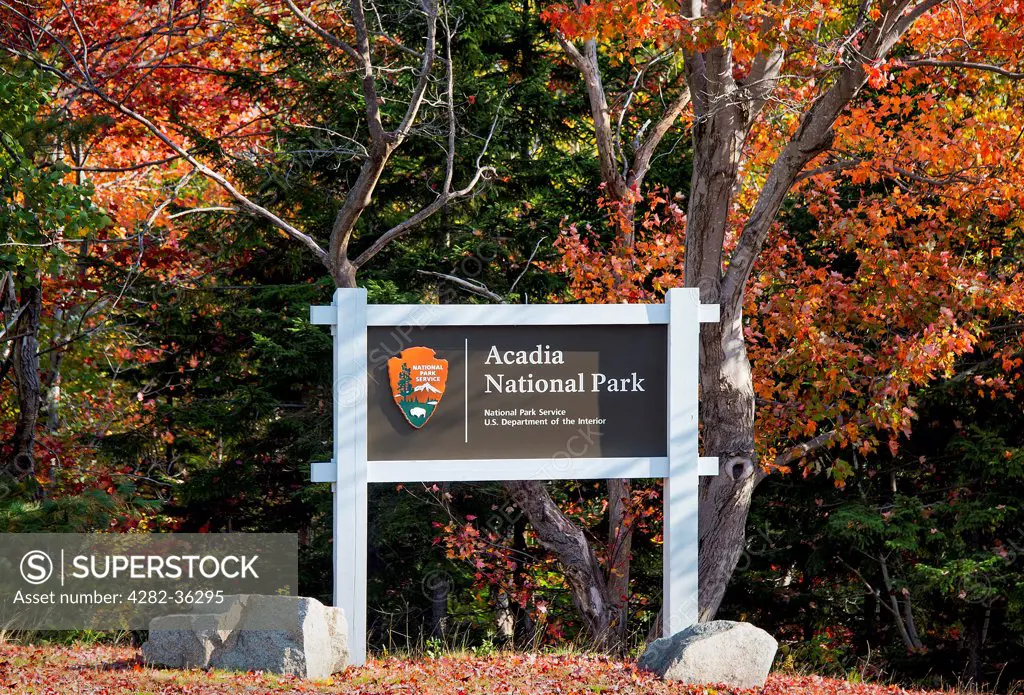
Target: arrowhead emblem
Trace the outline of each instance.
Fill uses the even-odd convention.
[[[388,370],[391,389],[396,404],[409,424],[417,429],[422,428],[436,409],[444,394],[448,373],[448,361],[436,357],[434,350],[424,347],[410,347],[388,361]]]

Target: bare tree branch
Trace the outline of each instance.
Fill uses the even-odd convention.
[[[173,155],[164,158],[142,162],[136,164],[117,167],[102,167],[80,166],[74,166],[68,167],[73,171],[92,173],[125,173],[149,168],[162,165],[180,159],[180,155]]]
[[[219,206],[211,206],[209,207],[195,208],[184,210],[167,216],[169,220],[193,214],[197,214],[214,212],[238,213],[238,209],[233,207]]]
[[[116,110],[143,125],[162,142],[188,162],[198,171],[221,187],[238,205],[241,209],[265,220],[308,248],[318,260],[330,267],[327,254],[314,239],[242,193],[223,175],[215,171],[196,158],[147,118],[101,91],[88,89]]]
[[[376,239],[371,246],[358,256],[356,260],[351,263],[356,270],[364,265],[392,241],[404,235],[452,201],[469,195],[473,190],[479,181],[495,171],[490,167],[483,167],[478,169],[469,183],[462,189],[440,195],[434,201],[394,227]]]
[[[580,72],[586,89],[595,131],[595,137],[602,180],[609,189],[609,193],[617,199],[623,198],[626,192],[625,183],[616,163],[616,153],[617,149],[613,133],[610,112],[597,58],[597,42],[592,39],[585,41],[582,52],[562,34],[556,32],[557,40],[572,62]]]
[[[1015,72],[997,65],[965,61],[953,60],[918,59],[900,60],[900,64],[891,66],[895,70],[916,67],[929,67],[966,69],[991,72],[1012,79],[1024,79],[1024,72]]]
[[[224,176],[214,170],[198,159],[151,120],[129,107],[102,89],[91,84],[77,81],[64,71],[33,56],[7,47],[8,52],[31,61],[41,69],[59,77],[67,84],[71,85],[83,92],[92,94],[119,113],[133,120],[141,125],[181,158],[191,164],[195,170],[221,187],[243,210],[266,220],[289,236],[306,246],[325,265],[329,264],[328,256],[315,240],[267,209],[243,194]]]
[[[212,181],[227,193],[235,205],[206,207],[175,213],[174,218],[200,212],[245,212],[262,218],[306,247],[329,269],[339,287],[354,285],[355,271],[391,242],[405,234],[452,201],[471,195],[476,185],[495,171],[481,163],[497,124],[497,117],[476,160],[476,169],[466,186],[454,191],[458,126],[456,121],[452,45],[454,34],[443,0],[412,0],[424,22],[423,51],[399,45],[399,55],[416,57],[417,65],[375,65],[374,51],[378,50],[378,34],[385,37],[377,6],[362,0],[353,0],[346,9],[356,41],[352,44],[322,25],[295,0],[285,0],[285,4],[300,25],[353,60],[363,96],[368,130],[366,145],[350,137],[363,161],[355,181],[346,193],[333,221],[327,250],[312,237],[241,191],[227,177],[205,162],[200,154],[128,100],[135,88],[155,72],[167,68],[190,69],[171,56],[182,56],[211,43],[226,32],[200,32],[198,40],[190,40],[189,33],[204,27],[205,17],[202,8],[182,10],[172,3],[153,25],[145,26],[140,12],[138,27],[129,20],[126,31],[90,46],[77,27],[74,4],[60,0],[77,38],[65,42],[43,18],[38,21],[9,5],[9,0],[0,0],[1,5],[27,24],[34,38],[30,45],[37,46],[41,38],[50,41],[67,57],[62,64],[35,57],[34,63],[62,79],[70,101],[88,93],[117,113],[139,124],[171,151],[173,155],[121,167],[87,167],[77,162],[76,172],[124,173],[184,160],[198,173]],[[367,209],[393,152],[410,135],[426,107],[447,113],[447,141],[442,186],[435,199],[377,238],[354,262],[349,257],[349,247],[362,213]],[[389,131],[382,108],[382,91],[393,86],[379,81],[383,76],[413,70],[415,77],[402,112]],[[445,74],[437,74],[438,21],[444,15]],[[116,54],[117,58],[105,74],[95,73],[95,67]],[[7,45],[5,50],[32,59],[34,50],[18,51]],[[431,96],[431,86],[436,84],[441,97],[438,101]],[[121,74],[134,69],[138,74]]]
[[[856,158],[840,159],[825,165],[801,172],[796,178],[795,182],[802,181],[826,173],[835,173],[855,167],[862,163],[864,159]]]
[[[665,110],[643,140],[634,155],[630,174],[631,184],[639,188],[649,170],[653,156],[664,137],[682,114],[691,101],[689,87],[683,86],[680,92]]]
[[[285,4],[294,15],[308,28],[316,34],[328,44],[341,50],[354,59],[358,64],[362,64],[362,57],[356,49],[346,42],[340,39],[324,29],[307,15],[291,0],[284,0]]]
[[[505,299],[482,284],[482,283],[465,279],[452,275],[430,271],[418,270],[419,274],[440,278],[466,290],[471,293],[488,299],[497,303],[506,304]]]
[[[800,460],[836,442],[840,434],[839,429],[833,429],[824,432],[803,443],[790,448],[778,455],[774,461],[774,465],[778,467],[785,466]]]
[[[392,152],[406,137],[419,112],[431,73],[436,53],[438,10],[437,0],[422,0],[426,19],[426,42],[418,78],[402,121],[394,132],[386,132],[382,123],[370,49],[369,37],[362,0],[351,0],[352,16],[357,38],[360,69],[370,136],[369,156],[365,159],[357,179],[348,193],[342,206],[337,213],[332,227],[329,254],[331,268],[339,285],[350,283],[352,274],[361,264],[348,261],[348,250],[357,222],[370,203],[374,191]]]

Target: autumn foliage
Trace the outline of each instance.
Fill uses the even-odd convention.
[[[1021,60],[1024,14],[1019,3],[983,2],[967,6],[941,5],[923,15],[886,62],[866,65],[868,88],[839,119],[830,151],[806,166],[749,279],[744,303],[745,331],[758,401],[758,445],[764,464],[786,467],[794,461],[780,454],[826,430],[836,430],[833,443],[865,455],[883,445],[894,452],[915,418],[915,390],[940,377],[952,377],[958,359],[977,350],[993,351],[988,328],[1012,321],[1024,308],[1024,278],[1019,267],[1024,186],[1024,164],[1020,159],[1022,81],[1013,78]],[[715,17],[688,22],[659,3],[596,2],[551,8],[545,16],[555,29],[573,38],[596,38],[615,59],[641,64],[643,47],[670,45],[684,51],[729,38],[736,80],[744,77],[755,55],[776,43],[787,50],[780,83],[742,146],[741,184],[732,201],[725,247],[733,248],[785,143],[798,126],[797,116],[857,47],[844,44],[850,15],[844,3],[739,2]],[[622,201],[606,196],[607,230],[581,229],[569,221],[557,243],[564,257],[559,269],[570,276],[570,297],[586,302],[657,301],[666,288],[682,284],[687,202],[682,192],[656,189],[631,193],[643,212],[625,225],[636,230],[636,244],[623,245]],[[1020,378],[1011,359],[1007,376],[980,386],[994,397],[1012,397],[1007,383]],[[840,485],[850,473],[849,456],[843,456],[829,468]],[[1020,341],[996,348],[996,354],[1020,352]]]
[[[260,673],[237,673],[195,670],[175,671],[153,669],[142,664],[137,650],[111,647],[17,647],[0,645],[0,693],[102,692],[108,695],[127,695],[140,692],[156,692],[167,695],[213,695],[246,692],[254,695],[267,693],[380,694],[401,693],[461,695],[505,693],[580,695],[596,692],[614,692],[626,695],[735,695],[755,692],[708,686],[692,686],[662,681],[652,674],[638,670],[634,664],[597,657],[566,655],[531,655],[503,653],[478,658],[450,656],[412,661],[398,658],[374,659],[361,668],[350,668],[326,681],[314,682]],[[762,695],[929,695],[923,690],[906,690],[891,686],[858,684],[812,676],[791,676],[779,674],[770,677]]]
[[[741,552],[750,561],[745,517],[762,473],[775,470],[782,481],[825,472],[794,491],[764,504],[805,510],[807,529],[788,519],[785,562],[763,553],[764,615],[778,609],[786,640],[813,644],[822,634],[854,653],[853,637],[796,604],[799,597],[870,611],[861,583],[892,587],[893,626],[917,613],[949,623],[906,642],[921,657],[929,645],[962,645],[1020,609],[1003,595],[972,628],[958,623],[981,605],[955,584],[984,566],[1012,582],[1010,503],[982,501],[957,437],[937,452],[912,441],[942,428],[973,437],[979,424],[925,402],[931,386],[962,385],[988,405],[1016,404],[1023,389],[1024,133],[1024,6],[1019,2],[742,0],[704,3],[699,19],[685,5],[657,0],[519,3],[298,2],[11,0],[0,3],[1,79],[16,73],[38,83],[21,141],[58,122],[34,156],[56,189],[88,191],[87,224],[75,225],[60,194],[53,218],[22,216],[3,243],[3,271],[43,296],[35,372],[42,384],[33,468],[16,481],[25,498],[6,512],[7,531],[34,530],[58,520],[93,530],[298,530],[304,543],[302,591],[329,595],[328,491],[308,486],[308,464],[330,451],[329,336],[306,322],[306,305],[326,301],[335,285],[367,287],[371,303],[462,301],[660,302],[669,287],[695,286],[734,320],[705,326],[702,454],[756,464],[702,479],[701,542],[722,549],[718,568],[700,567],[722,595]],[[597,636],[573,604],[566,562],[544,544],[543,524],[493,488],[486,499],[425,484],[425,494],[375,489],[372,584],[376,645],[391,644],[385,620],[434,615],[437,635],[457,611],[471,612],[476,637],[493,634],[499,601],[520,621],[505,643],[539,645]],[[570,657],[517,657],[376,664],[315,687],[256,675],[169,674],[145,669],[131,650],[8,650],[0,653],[0,686],[74,691],[77,667],[93,658],[121,664],[85,671],[96,688],[186,692],[319,688],[326,693],[364,690],[705,692],[660,684],[620,662]],[[619,649],[657,633],[662,540],[660,482],[531,483],[537,500],[550,494],[577,534],[594,595],[603,595]],[[930,556],[972,499],[1000,516],[956,551],[978,565]],[[841,525],[853,474],[878,475],[889,466],[912,480],[880,492]],[[874,694],[878,690],[821,680],[777,677],[767,692]],[[23,401],[6,379],[0,401],[0,456],[5,464]],[[1004,480],[1021,475],[1012,435],[976,454]],[[834,89],[845,98],[826,134],[795,154],[790,144],[814,125]],[[905,645],[868,618],[859,645]],[[948,493],[948,529],[934,519],[937,500],[917,503],[929,485]],[[868,538],[855,569],[837,567],[834,550]],[[431,571],[440,571],[463,595],[423,590]],[[818,575],[803,571],[805,543],[827,556]],[[739,302],[723,297],[724,277],[741,267]],[[16,180],[7,208],[35,212]],[[880,49],[872,39],[905,22],[893,45]],[[707,348],[728,327],[729,359]],[[1,298],[4,331],[19,301]],[[696,277],[687,277],[688,259],[711,259]],[[0,372],[10,372],[6,339],[0,343]],[[800,161],[789,182],[778,162]],[[851,535],[821,539],[830,524]],[[744,247],[757,263],[732,263]],[[352,9],[386,10],[358,20]]]

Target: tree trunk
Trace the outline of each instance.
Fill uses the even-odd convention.
[[[702,327],[701,396],[705,452],[721,460],[721,475],[702,478],[700,486],[700,509],[699,620],[706,621],[714,618],[745,545],[745,526],[754,489],[764,476],[756,462],[754,447],[754,397],[751,371],[742,334],[742,316],[736,312],[723,311],[722,322]],[[564,568],[575,604],[590,636],[600,648],[615,650],[624,645],[627,627],[630,537],[631,525],[626,518],[629,486],[625,481],[609,481],[609,573],[606,577],[582,530],[562,514],[541,482],[525,481],[506,483],[507,488],[532,525],[545,548],[554,553]]]
[[[620,623],[625,623],[625,617],[621,612],[621,606],[612,600],[602,568],[582,529],[567,518],[550,496],[542,483],[537,481],[509,481],[504,484],[516,504],[525,513],[543,546],[553,553],[561,563],[578,612],[583,622],[587,634],[596,649],[618,648],[616,641]]]
[[[722,601],[730,579],[745,546],[745,528],[754,489],[763,477],[754,452],[754,396],[751,370],[743,338],[741,313],[723,308],[721,323],[702,325],[700,373],[704,455],[719,457],[720,473],[716,476],[702,477],[700,482],[699,509],[700,560],[699,565],[699,621],[704,622],[713,619]]]
[[[968,655],[965,676],[968,686],[980,687],[983,678],[982,663],[982,653],[984,641],[985,623],[987,610],[982,604],[974,604],[969,607],[965,628]]]
[[[39,346],[38,337],[42,304],[41,287],[36,283],[23,286],[20,300],[22,312],[14,329],[15,338],[13,349],[13,376],[16,383],[19,413],[12,442],[13,448],[11,460],[14,475],[20,477],[32,474],[35,468],[34,449],[37,423],[40,411]]]
[[[513,585],[519,587],[525,586],[527,578],[527,573],[523,559],[529,554],[526,536],[527,530],[527,518],[522,514],[518,514],[514,521],[512,531],[513,535],[512,544],[512,550],[518,559],[513,574]],[[514,620],[514,644],[524,645],[529,643],[534,632],[533,621],[528,608],[510,600],[510,606]]]
[[[331,272],[337,288],[357,288],[356,279],[357,268],[346,258],[331,267]]]
[[[511,607],[511,603],[507,592],[501,591],[498,595],[496,603],[496,631],[498,643],[503,646],[510,647],[514,646],[515,634],[515,619]]]
[[[431,598],[431,636],[438,639],[444,639],[447,633],[448,613],[448,597],[450,589],[450,583],[445,581],[434,581],[432,585]]]
[[[613,632],[608,645],[618,650],[625,647],[628,623],[629,589],[633,525],[629,510],[631,499],[631,482],[627,479],[608,479],[607,483],[609,508],[607,591],[609,598],[617,617],[611,628]]]
[[[51,346],[48,359],[47,377],[43,386],[43,400],[42,411],[45,415],[46,419],[45,425],[47,432],[53,433],[58,430],[60,423],[60,415],[59,410],[61,394],[61,367],[65,351],[58,347],[64,339],[63,331],[55,328],[53,335],[50,342]],[[54,311],[54,323],[60,326],[62,317],[62,310],[57,307]]]

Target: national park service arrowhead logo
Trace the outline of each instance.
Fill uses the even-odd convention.
[[[434,350],[424,347],[410,347],[388,361],[388,370],[391,389],[395,402],[410,425],[418,429],[424,426],[437,407],[444,394],[448,373],[448,362],[435,356]]]

